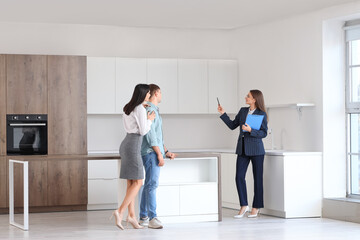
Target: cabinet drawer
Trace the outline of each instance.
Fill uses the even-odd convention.
[[[118,202],[118,195],[117,197],[118,189],[118,179],[113,179],[111,180],[88,180],[88,204],[117,204]]]
[[[179,186],[159,186],[157,190],[156,196],[157,200],[157,212],[158,216],[174,216],[179,215]]]
[[[118,171],[118,160],[89,160],[88,163],[88,179],[112,179],[119,178]]]
[[[218,213],[218,198],[217,183],[205,184],[193,185],[185,186],[187,185],[180,186],[180,215],[206,214],[214,214]]]

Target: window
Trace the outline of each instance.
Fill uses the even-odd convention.
[[[345,23],[346,37],[346,53],[347,51],[346,64],[347,81],[346,84],[346,104],[347,126],[347,150],[348,172],[347,174],[348,178],[348,187],[347,194],[351,197],[360,197],[360,20],[353,21]]]

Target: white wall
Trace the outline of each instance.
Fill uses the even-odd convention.
[[[346,155],[345,108],[344,42],[342,26],[346,20],[360,18],[360,1],[354,3],[337,6],[306,14],[301,15],[278,21],[239,29],[235,31],[232,45],[238,57],[239,65],[239,75],[240,95],[244,96],[249,89],[258,88],[262,90],[267,104],[273,104],[303,102],[315,103],[315,108],[304,108],[301,120],[294,109],[270,109],[270,120],[269,125],[273,130],[276,148],[303,151],[323,151],[323,197],[346,197]],[[265,141],[267,148],[271,147],[270,136]]]
[[[99,56],[103,57],[110,56],[127,57],[170,58],[232,58],[229,43],[230,35],[228,31],[164,29],[146,28],[131,28],[110,26],[90,25],[43,24],[11,23],[0,23],[0,53],[19,54],[48,54],[71,55]]]
[[[294,103],[315,103],[315,108],[304,108],[300,120],[296,109],[269,109],[269,126],[273,131],[274,145],[278,149],[305,151],[322,151],[322,126],[322,74],[321,23],[316,16],[307,15],[303,16],[237,30],[234,34],[234,48],[238,56],[239,66],[239,75],[240,95],[244,105],[244,97],[250,89],[260,89],[264,94],[266,105]],[[268,148],[271,148],[270,135],[265,141]]]

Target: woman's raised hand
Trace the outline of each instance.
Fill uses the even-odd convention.
[[[221,105],[219,104],[218,103],[218,108],[217,109],[220,114],[224,114],[225,112],[225,111]]]
[[[155,119],[156,115],[154,111],[150,112],[152,113],[148,112],[147,115],[147,119],[151,120],[152,121]]]

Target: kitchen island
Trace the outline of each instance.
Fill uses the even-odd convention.
[[[160,173],[159,186],[157,190],[157,210],[158,216],[163,223],[186,222],[217,221],[222,221],[220,162],[221,155],[217,153],[195,153],[177,152],[177,157],[173,160],[165,159],[165,164]],[[114,160],[94,159],[87,162],[89,171],[88,180],[88,210],[113,209],[117,208],[121,204],[126,192],[126,180],[119,179],[119,175],[121,164],[121,160]],[[138,216],[138,208],[141,191],[136,200],[136,212]],[[124,218],[126,217],[127,213],[125,213]],[[114,189],[118,189],[117,193]]]

